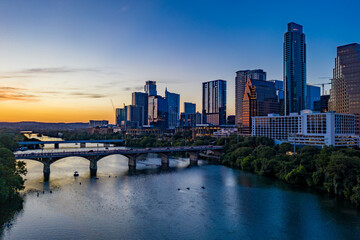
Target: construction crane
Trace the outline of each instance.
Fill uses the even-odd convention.
[[[326,83],[312,84],[313,85],[317,85],[322,87],[322,95],[325,95],[325,89],[324,91],[325,85],[331,85],[331,82],[328,82]]]

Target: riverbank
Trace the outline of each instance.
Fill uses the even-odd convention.
[[[296,154],[293,154],[293,146],[286,143],[279,145],[274,145],[274,142],[270,139],[259,137],[240,137],[232,136],[225,139],[221,139],[217,140],[217,144],[224,146],[225,151],[221,158],[221,164],[234,168],[240,169],[260,175],[273,177],[293,185],[306,187],[317,191],[328,192],[330,195],[348,200],[359,207],[360,204],[360,149],[324,147],[321,149],[315,147],[307,146],[297,150]]]

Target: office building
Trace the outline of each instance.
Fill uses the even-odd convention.
[[[284,35],[284,50],[283,48],[284,58],[283,62],[284,66],[284,93],[285,107],[284,111],[285,115],[294,112],[299,112],[306,108],[306,54],[305,35],[303,32],[303,27],[300,25],[292,22],[287,24],[287,31]]]
[[[123,108],[116,108],[116,124],[117,126],[121,126],[123,121],[126,121],[126,111],[125,107]]]
[[[356,43],[352,44],[337,47],[337,56],[335,59],[335,67],[333,70],[333,76],[331,88],[330,92],[329,109],[331,111],[335,111],[338,113],[356,114],[356,134],[359,135],[360,133],[359,121],[360,107],[360,89],[359,85],[360,81],[360,45]]]
[[[139,92],[133,92],[132,95],[132,105],[139,106],[143,107],[143,125],[147,125],[148,123],[148,95],[147,93]]]
[[[158,128],[163,128],[161,129],[167,128],[167,103],[166,99],[162,97],[157,95],[155,96],[151,95],[153,96],[149,96],[148,101],[148,124]]]
[[[167,104],[167,120],[168,128],[174,129],[174,128],[179,126],[180,106],[180,95],[175,93],[168,92],[166,88],[165,93],[165,97]]]
[[[328,112],[329,111],[328,108],[328,104],[330,97],[330,95],[323,95],[321,96],[319,101],[315,101],[314,104],[314,111],[324,112]]]
[[[257,70],[244,70],[238,71],[236,72],[235,85],[235,122],[238,127],[241,127],[242,119],[242,102],[244,94],[245,86],[247,79],[252,78],[250,79],[261,80],[266,81],[266,72],[260,69],[255,69]]]
[[[216,80],[207,82],[203,82],[202,105],[202,111],[203,123],[215,125],[226,125],[226,80]]]
[[[310,145],[321,146],[325,145],[330,146],[357,146],[358,142],[358,138],[355,134],[355,116],[350,114],[344,114],[332,112],[323,113],[315,112],[308,110],[303,110],[300,114],[296,113],[292,113],[286,116],[281,116],[274,114],[270,114],[267,116],[257,117],[253,117],[252,122],[252,136],[265,136],[274,139],[276,143],[287,142],[299,145]]]
[[[279,104],[277,99],[275,87],[274,83],[268,81],[264,81],[252,79],[248,79],[246,82],[244,95],[243,99],[242,120],[242,125],[240,128],[240,132],[243,134],[251,134],[252,117],[259,116],[265,116],[270,113],[279,113]]]
[[[155,96],[157,95],[156,82],[157,81],[146,81],[146,83],[144,87],[144,89],[145,93],[146,93],[150,96]]]
[[[227,118],[227,125],[235,125],[235,115],[229,115]]]
[[[306,88],[307,88],[306,99],[306,109],[314,110],[314,102],[320,100],[320,87],[311,85],[307,85]]]
[[[92,127],[97,127],[108,126],[109,122],[106,120],[90,120],[89,122],[89,126]]]
[[[191,114],[197,113],[196,112],[196,105],[195,103],[185,102],[184,103],[184,113]]]
[[[198,112],[194,113],[181,113],[180,118],[180,127],[194,127],[199,124],[201,124],[201,119],[202,117],[200,113]]]
[[[135,128],[138,128],[143,126],[144,124],[143,111],[143,107],[141,106],[131,105],[127,105],[129,106],[125,106],[126,112],[126,121],[131,122],[133,122],[132,126],[135,126]],[[127,126],[129,124],[128,122]]]

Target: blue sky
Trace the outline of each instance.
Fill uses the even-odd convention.
[[[59,1],[37,0],[1,0],[0,8],[0,112],[8,112],[7,116],[2,114],[0,121],[17,121],[26,120],[49,121],[86,121],[91,118],[103,118],[113,121],[114,115],[110,99],[118,106],[131,103],[131,92],[141,90],[145,80],[155,80],[158,84],[158,92],[163,95],[164,89],[181,94],[181,106],[184,101],[197,102],[197,110],[201,110],[201,82],[216,79],[224,79],[228,81],[228,114],[234,114],[234,77],[237,70],[262,68],[267,72],[268,79],[282,79],[282,55],[283,35],[286,30],[286,24],[292,21],[303,25],[306,36],[307,52],[307,83],[316,83],[327,82],[332,75],[337,46],[360,41],[359,18],[360,1],[194,1],[135,1],[65,0]]]

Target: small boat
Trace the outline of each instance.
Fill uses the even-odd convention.
[[[79,175],[79,174],[76,170],[74,173],[74,177],[80,176]]]

